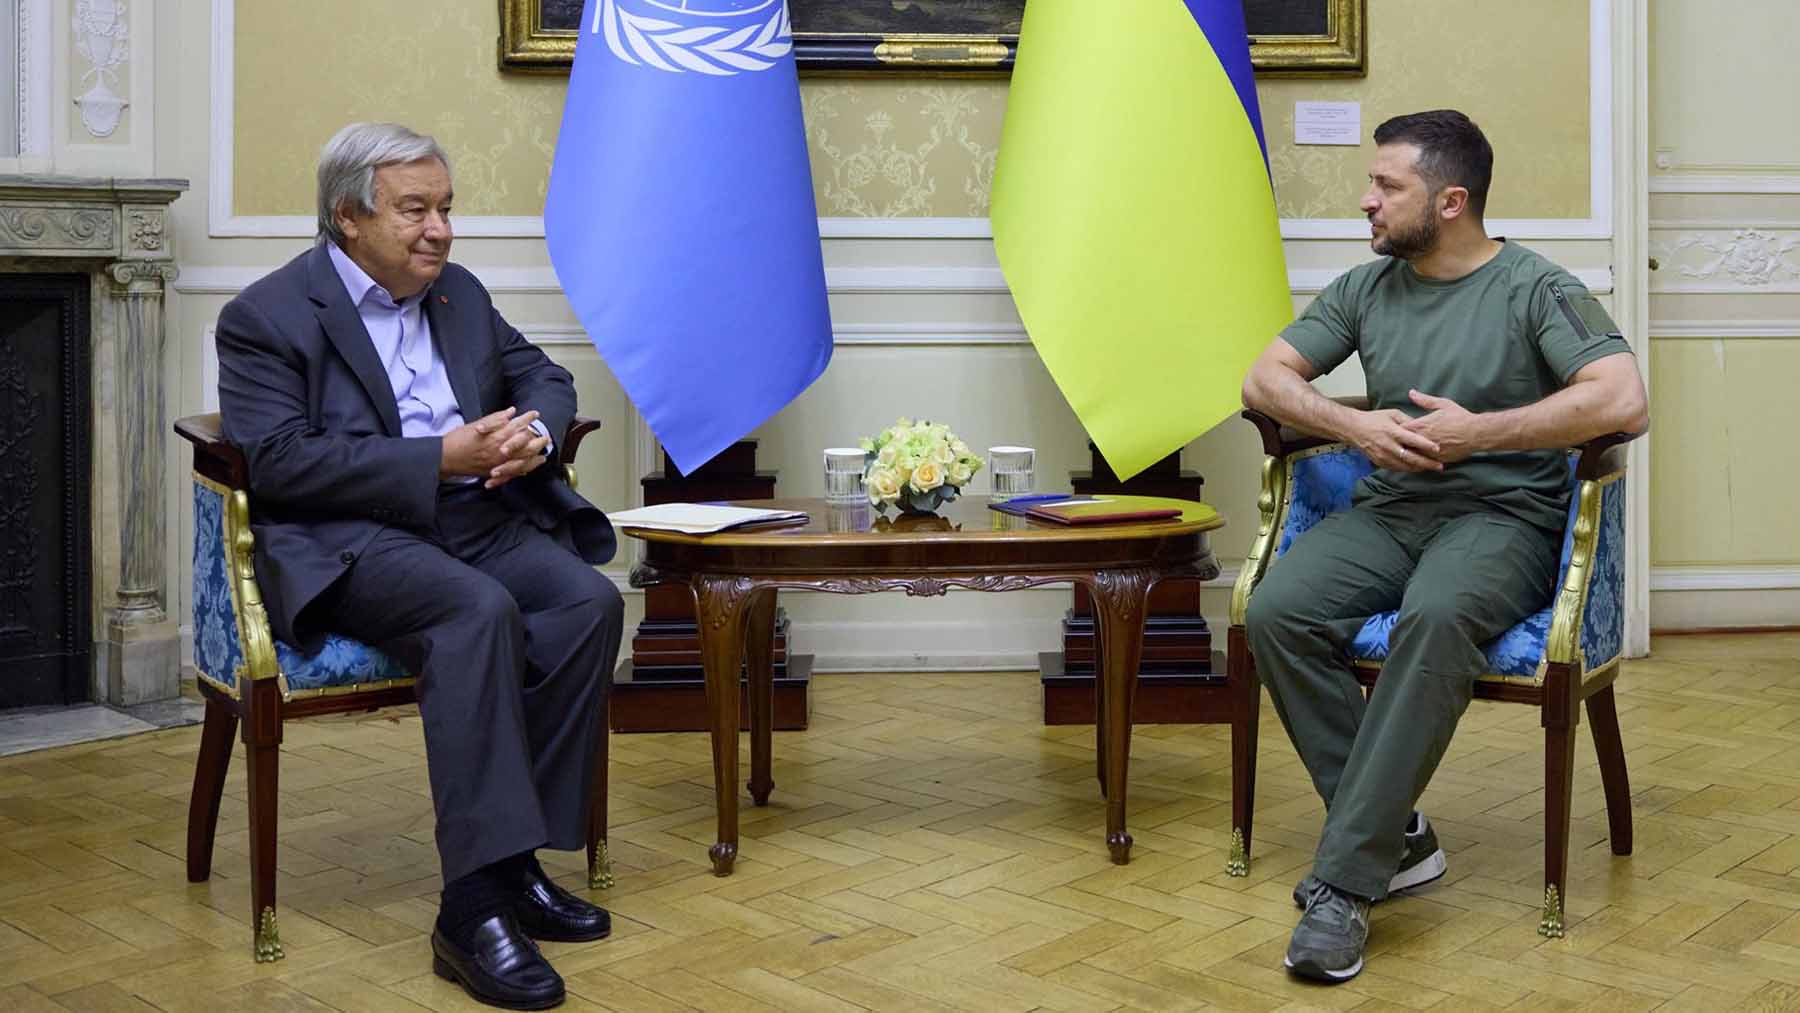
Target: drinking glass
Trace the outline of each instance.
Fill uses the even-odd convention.
[[[857,503],[866,499],[863,482],[866,454],[862,449],[854,447],[826,448],[823,453],[825,488],[825,498],[828,503]]]
[[[992,500],[1004,501],[1017,496],[1030,494],[1034,487],[1034,448],[1019,446],[997,446],[989,448],[989,462],[992,478]]]

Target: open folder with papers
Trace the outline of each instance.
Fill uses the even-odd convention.
[[[804,511],[750,508],[718,504],[669,503],[607,514],[616,527],[672,531],[691,534],[708,534],[755,526],[802,523],[810,519]]]

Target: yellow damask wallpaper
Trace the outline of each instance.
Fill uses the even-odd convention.
[[[309,0],[304,4],[238,2],[236,13],[235,210],[240,215],[311,214],[313,164],[318,148],[340,125],[357,119],[397,119],[437,135],[455,159],[460,215],[539,215],[561,113],[564,78],[499,74],[495,65],[498,7],[492,0],[449,0],[428,6],[407,0]],[[1355,217],[1371,148],[1295,147],[1292,104],[1299,100],[1360,100],[1365,135],[1387,115],[1437,106],[1460,106],[1484,126],[1497,150],[1496,180],[1489,211],[1493,217],[1560,218],[1588,215],[1587,5],[1575,0],[1380,0],[1370,11],[1370,75],[1354,80],[1265,80],[1259,82],[1280,211],[1292,218]],[[802,88],[819,214],[848,217],[986,216],[1006,97],[1005,81],[916,78],[805,79]],[[294,53],[307,54],[305,88],[293,84]]]

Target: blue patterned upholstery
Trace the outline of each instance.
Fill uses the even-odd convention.
[[[1581,632],[1581,646],[1588,668],[1601,666],[1618,656],[1622,645],[1623,554],[1625,490],[1623,480],[1604,485],[1601,528]],[[1275,555],[1281,556],[1297,537],[1330,514],[1349,507],[1353,485],[1373,469],[1365,456],[1355,448],[1335,447],[1307,456],[1297,456],[1289,461],[1289,504]],[[1484,681],[1540,681],[1555,600],[1483,646],[1490,667]],[[1390,636],[1398,611],[1389,611],[1370,617],[1352,642],[1351,655],[1358,661],[1379,663],[1388,657]],[[1578,486],[1574,479],[1575,456],[1570,456],[1571,500],[1566,518],[1556,586],[1561,588],[1572,554],[1575,517],[1579,507]]]
[[[231,691],[236,691],[237,675],[245,660],[226,558],[224,496],[207,482],[194,480],[195,541],[193,595],[196,669],[211,681]],[[309,656],[280,640],[274,643],[284,693],[348,687],[411,677],[400,665],[384,653],[364,643],[338,634],[328,634],[319,652]]]
[[[1621,479],[1604,486],[1600,520],[1600,529],[1588,590],[1580,638],[1580,644],[1586,667],[1595,668],[1610,662],[1622,653],[1626,498],[1626,484]]]
[[[386,654],[362,642],[330,632],[318,653],[308,657],[284,642],[276,641],[276,651],[280,669],[286,681],[288,692],[342,687],[410,677],[406,671]]]
[[[229,690],[235,689],[237,675],[244,658],[225,556],[224,497],[215,489],[197,480],[193,483],[194,495],[193,609],[194,617],[194,658],[197,671],[211,681]]]
[[[1374,470],[1372,464],[1361,451],[1347,447],[1335,447],[1289,459],[1289,503],[1283,529],[1274,555],[1278,558],[1286,552],[1293,540],[1330,514],[1349,508],[1353,489],[1357,481]]]

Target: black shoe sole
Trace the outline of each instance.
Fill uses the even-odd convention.
[[[554,931],[542,933],[533,928],[520,925],[525,933],[533,939],[539,941],[568,942],[575,943],[596,941],[608,938],[612,932],[610,926],[596,934],[563,933]]]
[[[441,957],[433,954],[433,971],[437,976],[460,986],[470,997],[481,1003],[500,1008],[516,1010],[540,1010],[553,1008],[562,1004],[566,998],[566,994],[559,994],[550,998],[534,1000],[510,1000],[486,995],[471,987],[469,983],[459,976],[451,965]]]

